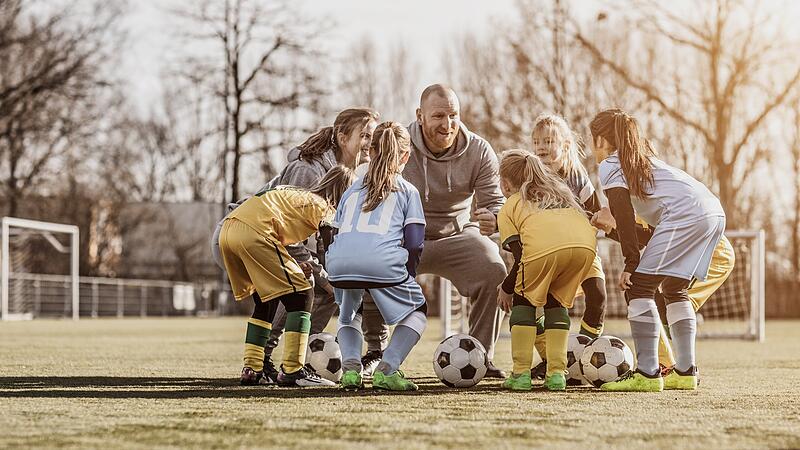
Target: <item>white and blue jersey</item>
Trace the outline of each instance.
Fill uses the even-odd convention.
[[[412,184],[397,175],[395,191],[389,194],[373,211],[363,212],[363,205],[368,191],[363,188],[363,178],[358,179],[343,195],[331,226],[338,229],[338,233],[326,256],[327,270],[331,281],[357,281],[377,283],[400,283],[409,276],[406,266],[408,259],[408,252],[402,245],[404,227],[409,224],[425,224],[425,218],[419,193]]]
[[[650,194],[642,198],[631,195],[630,199],[635,212],[650,225],[656,228],[641,257],[635,272],[656,275],[664,275],[687,279],[705,280],[713,252],[725,228],[725,213],[717,197],[704,185],[686,173],[655,158],[651,158],[654,182]],[[599,176],[601,187],[604,191],[614,188],[629,189],[617,155],[613,154],[600,163]]]

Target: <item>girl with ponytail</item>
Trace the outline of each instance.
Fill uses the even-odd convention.
[[[425,220],[420,196],[416,188],[400,175],[409,157],[410,137],[405,127],[395,122],[383,122],[374,132],[370,148],[370,161],[365,175],[354,183],[344,194],[333,222],[336,236],[326,255],[326,266],[340,312],[338,324],[338,341],[342,352],[343,374],[340,385],[347,390],[357,390],[363,387],[361,350],[363,343],[361,328],[362,314],[362,297],[365,290],[369,291],[387,325],[397,325],[388,346],[373,374],[372,388],[395,391],[417,390],[416,384],[406,378],[399,368],[421,336],[426,326],[426,303],[421,289],[415,278],[424,239]]]
[[[714,252],[721,240],[725,225],[725,214],[719,201],[706,186],[684,172],[657,159],[651,145],[641,134],[637,121],[622,109],[608,109],[597,114],[590,124],[594,153],[599,165],[600,185],[609,201],[611,218],[604,218],[602,211],[592,218],[593,223],[607,231],[615,226],[626,264],[618,282],[628,304],[628,317],[637,353],[637,369],[614,382],[604,384],[601,389],[613,391],[660,391],[664,389],[695,389],[697,385],[697,369],[695,365],[696,316],[687,290],[694,280],[706,281]],[[666,304],[666,316],[675,352],[675,366],[663,379],[658,364],[658,350],[661,319],[654,297],[659,288]],[[636,230],[636,215],[655,228],[643,253],[639,254],[640,244]]]
[[[503,310],[510,313],[513,371],[503,384],[504,388],[514,390],[530,390],[532,358],[537,332],[536,321],[536,307],[544,307],[545,349],[546,368],[545,387],[549,390],[566,390],[567,343],[570,323],[568,308],[572,307],[577,290],[596,258],[596,241],[595,232],[570,189],[561,178],[536,156],[523,150],[510,150],[503,153],[500,165],[500,187],[507,200],[497,216],[502,245],[514,255],[514,264],[499,289],[498,303]]]

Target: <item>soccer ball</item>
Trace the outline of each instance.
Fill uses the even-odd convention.
[[[308,347],[306,357],[306,363],[321,377],[334,382],[338,382],[341,378],[342,374],[342,357],[339,345],[335,337],[331,334],[323,332],[309,336]]]
[[[587,344],[580,359],[581,375],[596,388],[607,382],[614,381],[633,367],[633,355],[629,347],[619,338],[612,336],[600,336]]]
[[[593,340],[591,338],[582,334],[570,333],[568,342],[567,353],[567,368],[568,372],[567,377],[568,381],[572,380],[576,384],[584,384],[586,381],[581,372],[581,365],[580,360],[586,346],[588,344]]]
[[[471,387],[478,383],[485,375],[488,361],[485,349],[479,341],[469,335],[461,334],[456,334],[445,339],[441,342],[434,353],[433,364],[435,374],[444,384],[450,387]]]

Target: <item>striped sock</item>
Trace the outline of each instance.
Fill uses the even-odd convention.
[[[553,308],[546,308],[544,312],[545,322],[546,345],[547,365],[547,377],[557,373],[565,373],[567,364],[567,349],[569,333],[570,321],[567,309],[563,307],[557,307]]]
[[[531,306],[518,305],[513,307],[510,318],[513,371],[513,375],[520,375],[524,373],[529,373],[532,367],[533,359],[534,343],[537,336],[537,329],[535,319],[535,308]]]
[[[244,358],[244,366],[252,369],[257,372],[263,370],[264,353],[264,349],[271,330],[271,323],[253,318],[249,318],[247,324],[247,328],[245,341]]]
[[[287,312],[287,314],[284,337],[284,348],[282,365],[285,374],[293,373],[301,369],[304,364],[310,327],[310,313],[306,311]]]
[[[602,323],[595,327],[591,326],[584,321],[586,320],[581,320],[580,334],[587,336],[593,339],[601,335],[603,330],[603,325]]]

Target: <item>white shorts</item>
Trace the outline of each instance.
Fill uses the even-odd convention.
[[[725,216],[710,216],[693,223],[677,225],[665,224],[660,224],[655,227],[655,232],[645,248],[636,271],[645,274],[670,276],[689,280],[696,279],[702,281],[706,279],[714,250],[718,243],[725,229]]]

